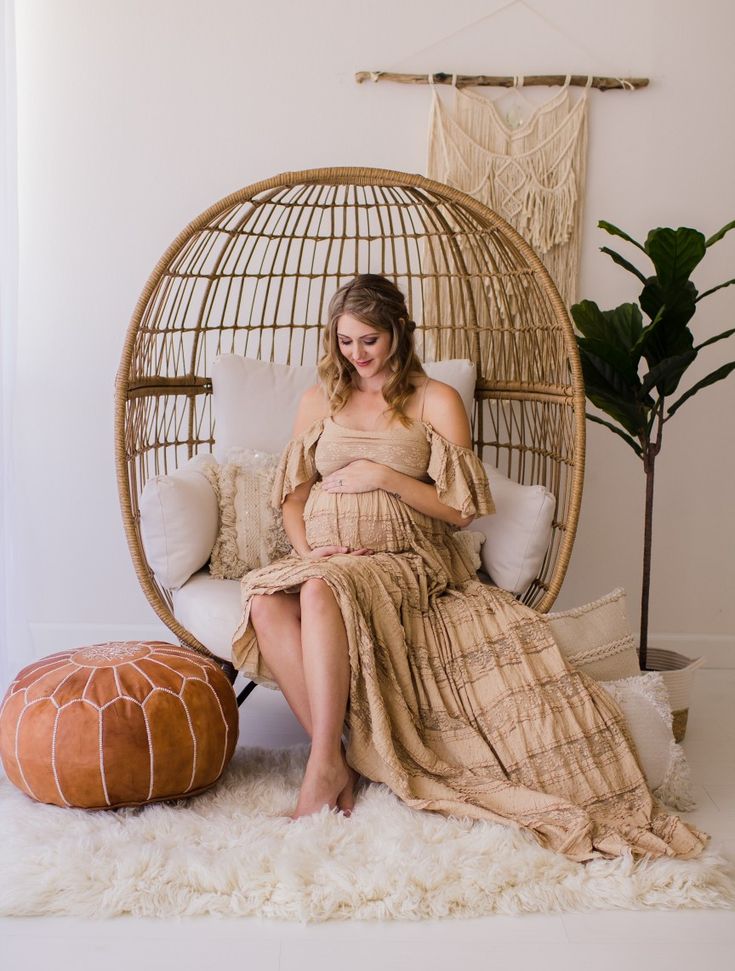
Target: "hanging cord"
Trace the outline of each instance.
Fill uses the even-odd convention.
[[[388,75],[390,80],[408,80],[415,81],[415,76],[396,74],[396,70],[402,64],[435,49],[441,44],[494,18],[503,12],[520,5],[533,17],[540,21],[551,31],[576,47],[594,62],[610,64],[609,59],[602,56],[599,52],[585,45],[577,38],[566,32],[557,24],[538,10],[526,0],[508,0],[491,12],[465,24],[457,29],[425,46],[406,55],[393,63],[393,71],[367,72],[356,72],[355,79],[359,82],[368,78],[376,82],[382,75]],[[634,84],[629,80],[611,75],[623,90],[634,90],[639,87],[645,87],[648,83],[648,78],[636,78]],[[432,75],[429,83],[435,83]]]

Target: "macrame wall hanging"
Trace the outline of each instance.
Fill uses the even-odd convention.
[[[622,78],[570,75],[500,77],[435,74],[422,75],[358,72],[356,80],[387,80],[431,85],[427,175],[474,197],[503,217],[528,242],[547,267],[567,309],[576,301],[586,172],[588,95],[590,88],[631,90],[647,86],[647,78]],[[504,284],[502,267],[492,267],[483,275],[493,293],[474,294],[481,340],[490,342],[492,330],[514,325],[516,288],[532,285],[528,280],[515,280],[512,288]],[[478,85],[513,87],[521,97],[523,86],[556,85],[560,90],[541,104],[531,104],[526,97],[525,110],[506,113],[500,107],[501,98],[491,99],[467,88]],[[428,353],[444,356],[449,349],[441,347],[443,334],[447,333],[440,320],[434,320],[436,308],[447,305],[435,282],[422,294]],[[427,243],[425,256],[441,279],[442,250]],[[451,83],[449,105],[439,93],[440,85]],[[468,265],[471,275],[479,269]],[[571,87],[583,89],[572,95]],[[467,260],[476,258],[468,251]]]
[[[541,257],[554,280],[567,307],[576,300],[582,212],[586,170],[588,84],[577,98],[570,97],[569,76],[558,93],[538,106],[530,106],[526,118],[506,116],[496,101],[453,84],[453,109],[442,102],[438,85],[431,83],[432,96],[429,127],[428,176],[473,196],[507,220]]]

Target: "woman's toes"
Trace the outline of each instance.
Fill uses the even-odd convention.
[[[355,802],[355,787],[359,778],[359,774],[354,769],[348,765],[349,777],[347,783],[341,791],[337,799],[337,808],[341,810],[348,817],[354,808]]]

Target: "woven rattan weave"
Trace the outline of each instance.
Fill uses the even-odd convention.
[[[377,272],[394,280],[406,294],[411,317],[417,322],[417,352],[424,359],[470,358],[478,365],[473,440],[479,456],[519,482],[544,484],[557,498],[553,537],[540,573],[522,599],[542,612],[553,605],[566,571],[578,521],[584,466],[584,387],[572,327],[555,286],[536,254],[502,218],[469,196],[422,176],[381,169],[343,167],[283,173],[231,194],[200,215],[181,232],[156,265],[138,301],[127,332],[116,382],[115,407],[115,456],[123,521],[137,576],[154,611],[183,644],[209,655],[210,651],[175,620],[170,593],[159,586],[146,561],[139,530],[139,498],[148,477],[172,471],[197,452],[211,450],[216,434],[212,416],[210,366],[217,353],[228,353],[291,364],[316,364],[328,302],[335,289],[358,272]]]

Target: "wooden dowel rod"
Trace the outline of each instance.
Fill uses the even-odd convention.
[[[359,83],[366,81],[391,81],[410,84],[429,84],[429,74],[415,74],[374,71],[360,71],[355,73],[355,80]],[[630,90],[649,86],[649,78],[618,78],[599,76],[593,76],[591,86],[600,90],[624,89]],[[517,79],[511,76],[465,75],[457,74],[456,79],[457,86],[483,86],[514,87]],[[563,86],[566,81],[566,75],[531,75],[523,77],[523,86]],[[452,84],[453,74],[444,72],[437,72],[432,75],[435,84]],[[588,79],[588,75],[571,75],[569,85],[586,87]]]

